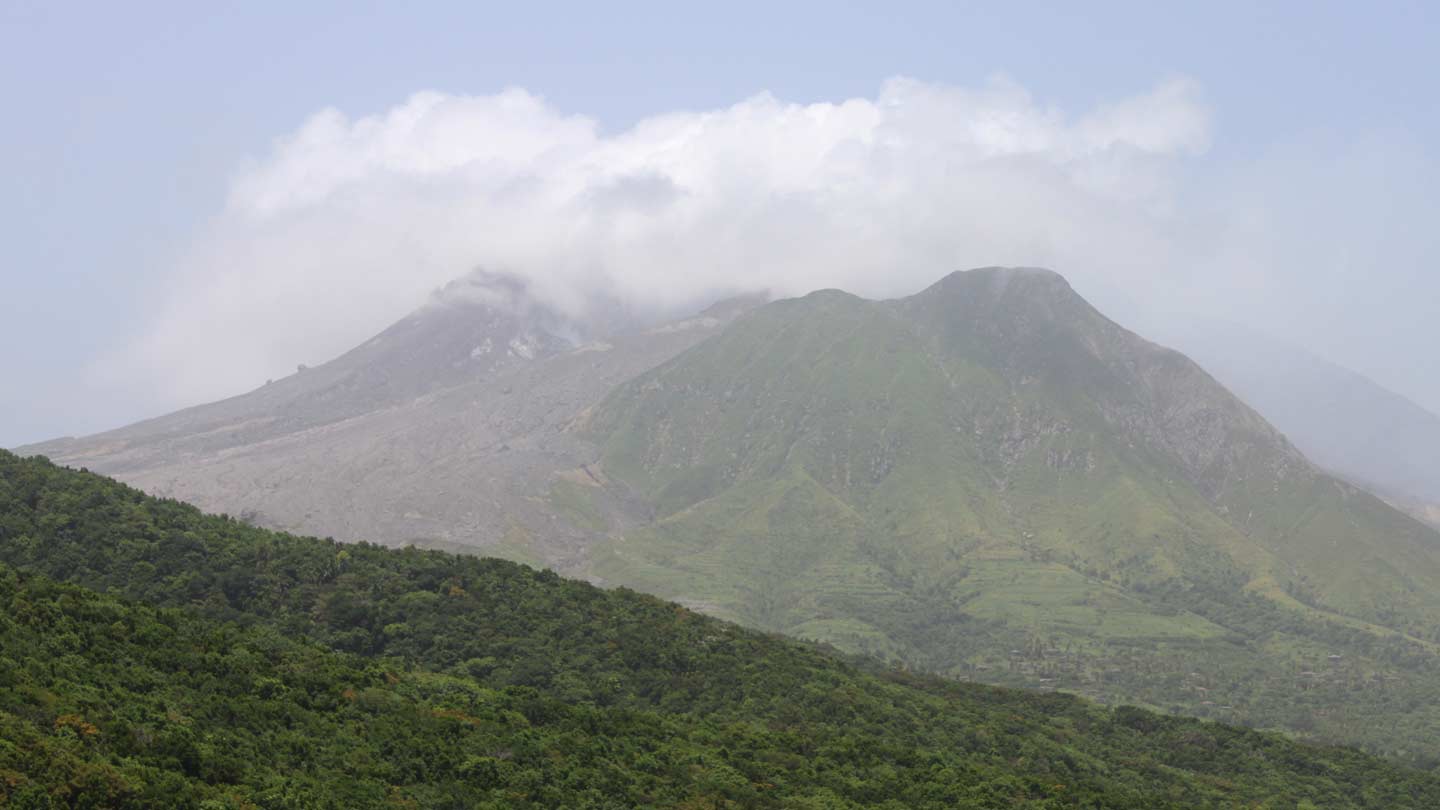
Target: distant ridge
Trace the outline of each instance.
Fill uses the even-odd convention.
[[[1229,387],[1260,411],[1318,464],[1431,520],[1440,518],[1440,416],[1357,373],[1261,333],[1228,323],[1201,323],[1175,326],[1167,336],[1193,355]]]

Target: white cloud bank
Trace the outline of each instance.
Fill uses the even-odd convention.
[[[1085,111],[1060,111],[1002,78],[972,89],[896,78],[872,98],[799,106],[762,94],[721,110],[659,114],[613,135],[518,88],[482,98],[423,92],[379,115],[354,119],[332,109],[319,112],[236,175],[226,204],[164,287],[147,330],[96,366],[97,385],[153,392],[156,410],[230,395],[351,348],[422,302],[429,291],[477,266],[525,275],[554,303],[578,312],[593,293],[617,295],[639,308],[682,308],[717,293],[767,287],[785,295],[833,285],[871,296],[908,294],[951,270],[989,264],[1038,264],[1062,271],[1090,295],[1118,291],[1149,309],[1171,307],[1236,317],[1321,349],[1398,387],[1440,361],[1402,349],[1439,336],[1430,309],[1440,289],[1423,263],[1435,253],[1433,165],[1424,154],[1383,138],[1359,145],[1303,144],[1245,165],[1218,167],[1202,156],[1211,140],[1211,117],[1197,84],[1181,78]],[[1407,389],[1440,402],[1440,385]]]
[[[954,269],[994,263],[1050,265],[1078,279],[1102,271],[1109,284],[1137,283],[1164,271],[1174,254],[1177,172],[1210,142],[1210,117],[1197,85],[1182,78],[1076,115],[1039,103],[1024,89],[1002,78],[972,89],[895,78],[873,98],[799,106],[762,94],[725,109],[657,115],[610,135],[589,118],[559,111],[522,89],[477,98],[422,92],[383,114],[353,119],[333,109],[317,113],[235,177],[229,200],[168,286],[151,328],[104,366],[174,405],[217,398],[342,352],[419,304],[427,292],[477,266],[525,275],[553,302],[577,311],[595,291],[619,296],[636,307],[669,308],[689,305],[718,292],[768,288],[784,295],[833,286],[878,296],[908,293]]]

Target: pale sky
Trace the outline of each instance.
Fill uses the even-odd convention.
[[[482,263],[531,277],[559,303],[576,307],[597,290],[670,307],[718,290],[765,283],[787,292],[840,285],[868,295],[906,294],[950,270],[983,264],[1046,264],[1098,298],[1121,296],[1155,311],[1233,318],[1312,349],[1440,412],[1440,216],[1440,17],[1434,4],[1104,4],[580,3],[244,4],[222,13],[194,3],[75,4],[0,0],[0,88],[9,114],[0,130],[0,210],[5,250],[0,276],[0,446],[99,430],[253,387],[302,363],[317,364],[385,327],[446,280]]]

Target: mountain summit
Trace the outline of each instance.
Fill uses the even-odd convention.
[[[914,297],[883,303],[827,292],[766,307],[719,336],[615,392],[591,417],[589,430],[605,447],[605,468],[656,501],[667,539],[696,533],[695,561],[725,554],[728,541],[744,544],[740,559],[794,546],[749,530],[717,533],[689,526],[718,509],[733,508],[753,519],[766,503],[825,516],[823,574],[800,557],[762,567],[806,606],[836,584],[835,559],[872,590],[877,582],[908,583],[894,593],[955,590],[987,570],[1038,569],[1074,587],[1069,606],[1103,626],[1101,614],[1085,606],[1095,595],[1116,595],[1118,608],[1147,610],[1113,587],[1242,585],[1253,592],[1425,636],[1440,617],[1440,545],[1435,534],[1369,495],[1319,472],[1278,432],[1184,356],[1147,342],[1103,317],[1053,272],[994,268],[954,274]],[[707,599],[745,616],[756,607],[737,594],[716,594],[728,578],[705,576]],[[1195,630],[1189,617],[1135,627],[1143,636]],[[688,555],[668,547],[663,556],[681,573]],[[985,615],[1019,618],[997,605]],[[622,545],[631,560],[645,544]],[[825,581],[800,584],[813,572]]]

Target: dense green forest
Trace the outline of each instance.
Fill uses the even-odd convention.
[[[0,452],[0,807],[655,807],[1424,808],[1440,806],[1440,778],[1350,750],[1307,745],[1276,735],[1129,708],[1107,709],[1064,695],[997,689],[884,670],[821,649],[740,628],[634,592],[603,590],[503,561],[291,537],[149,497],[106,478]]]

